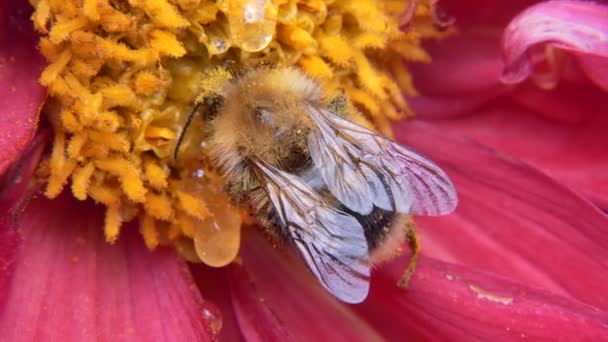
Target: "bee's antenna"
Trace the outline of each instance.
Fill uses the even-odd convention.
[[[191,124],[193,119],[196,115],[201,104],[203,104],[203,101],[198,99],[195,103],[193,108],[189,114],[187,118],[184,126],[180,133],[174,149],[173,156],[173,161],[176,162],[177,160],[177,155],[179,151],[179,149],[183,141],[185,135]]]

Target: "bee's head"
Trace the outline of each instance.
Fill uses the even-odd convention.
[[[321,97],[315,82],[305,77],[298,71],[294,69],[261,69],[249,73],[226,86],[223,93],[224,97],[223,107],[214,122],[215,140],[222,150],[238,150],[243,157],[255,157],[276,165],[280,164],[281,154],[288,154],[294,144],[301,144],[302,132],[307,131],[311,124],[310,119],[306,112],[308,104],[320,102]]]

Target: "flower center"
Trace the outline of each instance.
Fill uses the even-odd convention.
[[[389,121],[401,119],[411,114],[401,92],[415,93],[404,60],[428,62],[429,58],[419,44],[420,39],[442,35],[433,26],[431,3],[419,3],[406,33],[399,30],[400,15],[408,6],[407,1],[385,0],[83,0],[62,1],[37,0],[32,20],[41,35],[40,50],[49,62],[39,80],[49,91],[46,113],[55,133],[51,158],[40,167],[49,174],[46,195],[53,199],[68,185],[79,200],[91,199],[106,206],[105,235],[108,243],[117,240],[123,222],[138,219],[145,242],[151,250],[160,244],[172,245],[189,260],[220,266],[230,262],[238,253],[241,223],[248,218],[241,209],[232,207],[224,194],[222,180],[208,164],[199,132],[203,131],[200,120],[187,132],[177,162],[171,156],[186,118],[200,94],[217,89],[229,70],[240,71],[260,64],[296,65],[321,83],[327,94],[344,93],[357,113],[354,120],[391,136]]]

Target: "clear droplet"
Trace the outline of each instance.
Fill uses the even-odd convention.
[[[205,33],[207,37],[205,44],[207,48],[210,55],[216,55],[225,53],[230,47],[229,38],[226,29],[223,24],[220,22],[210,25],[205,28]]]
[[[230,263],[237,255],[239,250],[242,219],[239,211],[231,205],[225,195],[219,191],[206,191],[205,201],[213,216],[205,220],[196,222],[197,229],[194,234],[195,249],[200,259],[206,264],[213,267],[221,267]]]
[[[235,44],[243,50],[249,52],[255,52],[264,49],[271,41],[275,31],[278,10],[274,0],[229,0],[228,13],[229,25],[232,39]]]

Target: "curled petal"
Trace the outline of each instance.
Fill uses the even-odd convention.
[[[430,124],[413,121],[399,124],[397,135],[400,141],[427,155],[448,173],[459,193],[460,202],[455,214],[439,218],[416,218],[422,238],[422,252],[446,261],[459,263],[507,277],[516,281],[577,299],[604,310],[608,309],[608,265],[603,261],[608,259],[608,217],[589,202],[536,169],[469,140],[449,134],[447,130]]]
[[[396,284],[405,265],[403,260],[389,264],[379,270],[372,279],[372,285],[369,299],[355,309],[389,340],[402,340],[405,334],[412,340],[466,340],[499,341],[530,339],[536,341],[553,340],[600,341],[608,338],[607,313],[574,300],[558,296],[527,286],[514,283],[502,278],[463,267],[422,257],[407,289],[400,289]]]
[[[539,44],[548,44],[571,52],[577,56],[583,67],[598,85],[608,91],[608,21],[608,6],[590,1],[555,0],[540,3],[529,8],[512,20],[504,32],[503,41],[503,50],[506,66],[503,72],[502,81],[506,83],[518,83],[527,78],[533,71],[533,63]]]
[[[45,63],[35,48],[37,40],[32,25],[29,19],[31,8],[27,1],[17,1],[15,2],[3,2],[0,6],[0,95],[0,157],[0,175],[4,173],[8,167],[28,145],[33,136],[37,126],[39,109],[45,94],[43,87],[38,84],[38,77]]]
[[[212,318],[218,319],[216,309],[200,297],[186,265],[164,248],[151,253],[144,245],[134,226],[126,226],[121,240],[114,245],[107,244],[103,237],[103,212],[88,202],[77,202],[67,194],[53,200],[39,198],[32,201],[19,219],[20,234],[23,238],[16,261],[17,267],[5,293],[5,304],[0,310],[0,335],[6,340],[45,340],[84,341],[89,340],[204,341],[213,339]]]

